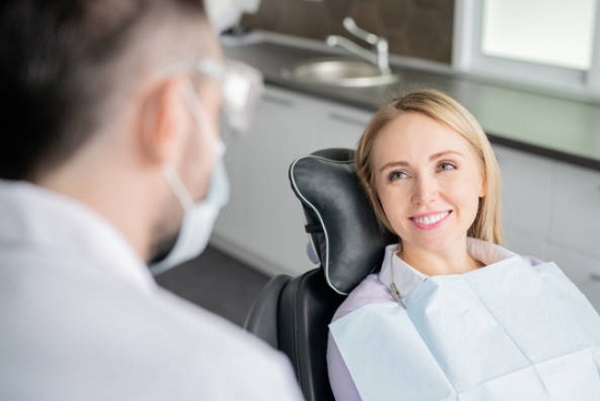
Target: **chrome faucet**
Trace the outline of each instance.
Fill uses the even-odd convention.
[[[375,53],[364,48],[356,44],[350,40],[338,35],[331,35],[326,38],[326,44],[332,47],[339,46],[356,55],[376,65],[383,74],[391,74],[389,63],[389,49],[387,40],[363,29],[357,26],[354,20],[347,16],[343,21],[343,25],[347,31],[356,37],[366,42],[374,47]]]

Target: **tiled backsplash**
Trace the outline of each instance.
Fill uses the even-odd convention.
[[[390,53],[415,57],[447,63],[451,61],[454,0],[324,0],[320,1],[310,0],[262,0],[260,8],[256,14],[246,15],[241,24],[246,27],[323,40],[327,35],[336,34],[351,37],[342,26],[342,19],[347,16],[353,17],[358,26],[385,37],[389,41]]]

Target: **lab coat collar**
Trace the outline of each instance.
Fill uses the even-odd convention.
[[[399,256],[393,254],[398,250],[399,244],[394,244],[386,246],[384,258],[379,276],[379,280],[389,289],[392,283],[392,268],[395,285],[402,298],[408,295],[425,280],[429,277],[402,260]],[[471,238],[467,238],[467,251],[470,256],[488,266],[518,255],[500,246],[482,240]]]
[[[101,216],[86,206],[70,198],[27,182],[0,180],[0,253],[9,252],[20,252],[29,256],[40,256],[47,260],[54,260],[77,269],[92,269],[97,273],[110,275],[120,280],[128,282],[145,291],[151,291],[156,285],[147,267],[119,231]]]

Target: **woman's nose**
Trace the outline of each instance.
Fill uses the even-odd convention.
[[[436,199],[438,192],[438,186],[436,180],[432,177],[426,176],[415,178],[414,187],[412,201],[416,204],[423,205],[427,204]]]

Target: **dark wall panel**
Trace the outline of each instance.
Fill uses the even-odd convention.
[[[241,24],[247,27],[322,40],[329,34],[337,34],[348,36],[342,25],[342,21],[345,16],[353,17],[358,25],[388,39],[391,53],[415,57],[446,63],[451,61],[454,0],[324,0],[320,2],[303,0],[262,0],[260,8],[256,14],[245,16]]]

